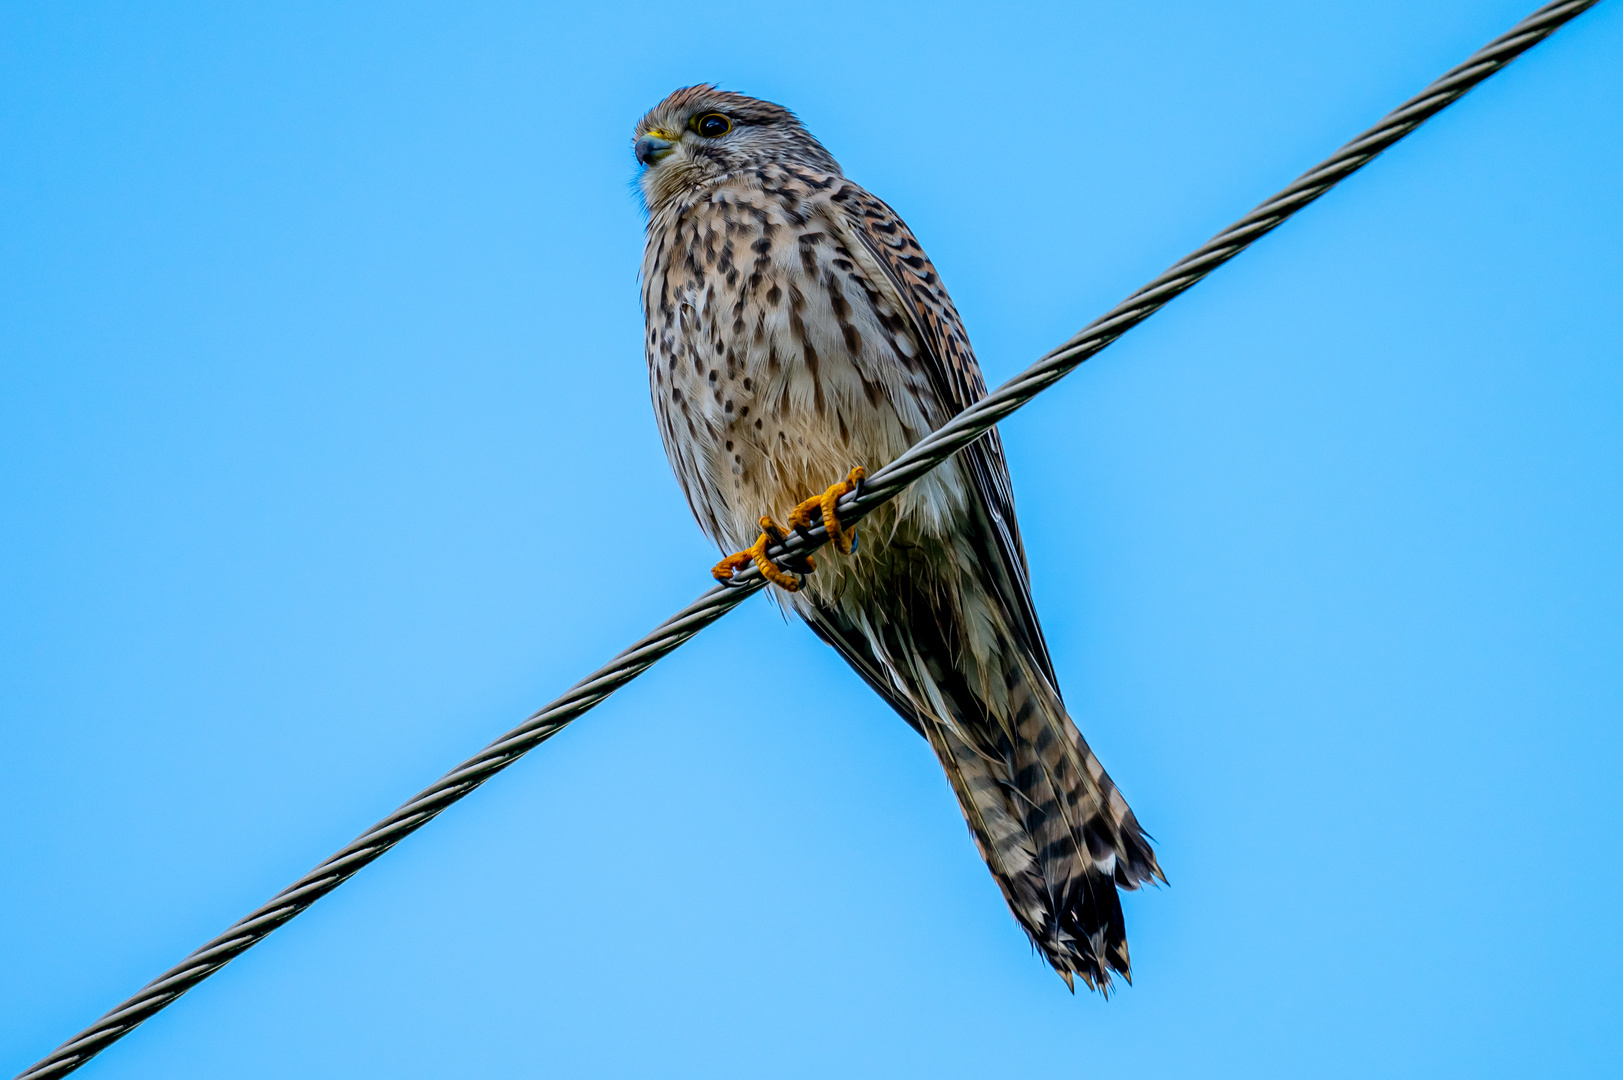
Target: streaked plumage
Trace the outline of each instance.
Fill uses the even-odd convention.
[[[726,552],[750,546],[761,515],[779,516],[860,465],[874,470],[985,393],[984,382],[953,304],[909,229],[887,205],[845,178],[829,153],[782,107],[701,85],[676,91],[635,128],[649,218],[642,281],[652,399],[667,453],[700,526]],[[1112,971],[1128,975],[1129,962],[1117,886],[1132,889],[1162,875],[1134,816],[1066,713],[1033,605],[1002,447],[995,431],[923,479],[863,523],[860,547],[852,557],[825,555],[800,592],[778,594],[932,745],[956,793],[975,841],[1019,922],[1061,976],[1107,989]]]

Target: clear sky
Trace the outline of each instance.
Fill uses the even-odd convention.
[[[1004,425],[1038,600],[1071,710],[1152,833],[1172,886],[1127,898],[1136,984],[1110,1000],[1070,994],[1030,949],[985,871],[929,749],[806,631],[757,598],[111,1050],[85,1077],[1437,1077],[1614,1076],[1623,1055],[1623,663],[1623,3],[1604,2]],[[0,1074],[23,1068],[705,588],[712,561],[664,463],[648,401],[635,278],[642,240],[628,135],[640,113],[678,85],[710,80],[794,107],[854,177],[898,208],[934,257],[994,383],[1021,368],[1532,9],[1535,0],[1364,0],[1054,4],[626,4],[5,4],[0,27]]]

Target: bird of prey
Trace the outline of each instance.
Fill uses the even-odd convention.
[[[1001,443],[993,430],[867,518],[858,547],[834,518],[837,496],[985,394],[984,381],[955,307],[919,243],[893,209],[855,183],[787,108],[703,84],[675,91],[635,125],[634,146],[648,218],[641,278],[652,399],[666,452],[699,525],[730,556],[715,569],[720,579],[753,560],[781,591],[777,594],[932,746],[960,803],[972,836],[1017,920],[1061,978],[1108,992],[1113,972],[1131,978],[1119,891],[1163,878],[1147,836],[1066,711],[1036,613]],[[824,521],[841,554],[802,579],[769,563],[761,554],[778,531],[774,514],[787,514],[789,527]]]

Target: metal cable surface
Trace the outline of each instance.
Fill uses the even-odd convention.
[[[1221,265],[1598,0],[1562,0],[1543,7],[1427,87],[1375,125],[1046,356],[923,439],[838,502],[840,522],[854,524]],[[65,1076],[295,916],[454,803],[583,714],[764,586],[764,580],[752,565],[727,586],[716,586],[561,696],[427,788],[314,869],[20,1075],[17,1080]],[[767,552],[776,561],[793,561],[825,544],[828,535],[821,526],[794,534]]]

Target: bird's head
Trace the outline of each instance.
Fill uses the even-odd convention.
[[[728,174],[768,164],[800,164],[823,172],[839,174],[839,165],[788,109],[772,103],[702,85],[679,89],[649,111],[635,127],[633,150],[642,169],[638,185],[651,212],[679,193]]]

